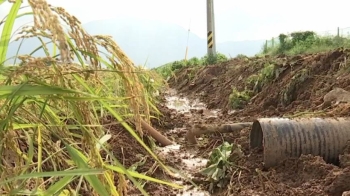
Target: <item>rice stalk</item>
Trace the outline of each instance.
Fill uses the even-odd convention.
[[[21,61],[20,65],[3,69],[0,79],[0,189],[0,195],[28,194],[54,195],[62,192],[77,193],[84,195],[125,195],[129,189],[130,183],[125,183],[124,174],[144,195],[148,195],[134,178],[139,178],[180,188],[177,184],[169,183],[127,170],[111,153],[104,145],[99,143],[100,139],[107,135],[107,131],[102,125],[102,120],[106,115],[110,114],[130,132],[165,169],[165,165],[158,159],[141,139],[143,135],[141,127],[141,118],[149,122],[150,112],[157,112],[154,97],[151,93],[158,88],[149,83],[146,89],[144,84],[149,81],[150,73],[138,69],[111,37],[101,35],[91,36],[82,28],[78,19],[70,15],[62,8],[57,8],[48,4],[45,0],[28,0],[33,13],[34,26],[24,26],[19,33],[18,39],[26,39],[32,37],[41,39],[42,47],[46,53],[46,57],[34,57],[30,55],[15,56]],[[5,34],[1,34],[1,48],[7,50],[9,37],[8,32],[12,32],[14,20],[18,14],[18,6],[21,2],[17,0],[5,22]],[[42,38],[49,38],[54,44],[58,50],[52,55]],[[103,60],[98,50],[98,46],[104,47],[108,53],[107,60]],[[0,62],[4,61],[6,54],[1,53]],[[68,30],[64,30],[62,23],[68,25]],[[130,123],[135,126],[137,133],[131,128]],[[103,115],[97,110],[109,112]],[[57,52],[60,60],[55,57]],[[103,63],[108,68],[102,68]],[[78,58],[78,63],[73,62]]]

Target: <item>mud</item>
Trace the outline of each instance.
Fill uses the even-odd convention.
[[[146,150],[136,141],[122,125],[113,125],[105,127],[110,131],[112,137],[108,142],[111,148],[111,151],[116,158],[120,161],[120,163],[124,165],[124,167],[129,168],[135,165],[134,169],[139,172],[149,172],[150,168],[152,168],[154,162],[153,162],[152,158]],[[127,193],[132,195],[133,194],[141,194],[135,187],[130,187]],[[155,186],[151,184],[144,189],[153,190]],[[118,175],[116,175],[114,180],[117,185],[120,181]],[[168,188],[166,187],[158,186],[157,191]],[[158,175],[153,173],[152,175],[154,176]],[[106,120],[105,124],[107,124],[108,121]],[[169,191],[171,190],[166,190]]]
[[[347,63],[350,53],[348,49],[341,48],[333,51],[316,54],[293,56],[238,58],[220,64],[197,68],[185,68],[176,73],[176,77],[170,78],[169,85],[178,91],[180,95],[198,99],[206,104],[208,109],[217,109],[219,117],[211,121],[201,120],[207,123],[238,122],[248,122],[260,117],[278,117],[287,116],[291,117],[310,116],[330,117],[339,116],[350,116],[350,104],[332,105],[323,111],[316,107],[323,103],[323,96],[336,87],[350,91],[350,67]],[[210,150],[226,141],[240,145],[244,154],[238,164],[241,168],[227,175],[229,180],[224,188],[215,190],[211,195],[340,195],[344,192],[350,190],[348,178],[350,161],[349,150],[340,155],[340,162],[339,166],[326,163],[321,157],[306,155],[297,158],[284,160],[278,165],[267,170],[262,168],[262,152],[249,149],[249,128],[238,133],[217,135],[202,141],[202,150],[207,154],[202,157],[208,157]],[[234,86],[240,92],[245,91],[251,98],[239,109],[232,109],[229,99]],[[267,65],[274,65],[272,73],[273,77],[268,77],[252,84],[251,79],[265,71],[265,77]],[[208,182],[203,185],[208,190]]]
[[[175,190],[167,186],[153,183],[146,183],[144,189],[151,195],[177,195],[181,196],[192,195],[210,195],[208,192],[198,187],[193,188],[188,179],[192,179],[197,172],[206,165],[207,160],[200,156],[201,150],[208,150],[199,146],[186,146],[185,136],[187,129],[192,123],[204,120],[212,121],[217,118],[216,111],[206,109],[206,105],[195,100],[189,100],[184,97],[180,97],[176,96],[176,92],[171,90],[163,93],[163,97],[158,105],[158,108],[162,114],[156,119],[152,119],[152,125],[177,144],[165,147],[155,147],[154,150],[162,162],[180,172],[174,177],[168,175],[153,161],[151,157],[141,145],[120,125],[113,125],[106,127],[111,133],[112,137],[108,142],[112,149],[113,155],[127,168],[140,164],[135,168],[138,173],[148,172],[147,175],[160,179],[184,185],[185,190]],[[128,195],[142,195],[131,183],[128,187]],[[109,117],[104,120],[102,124],[110,124],[113,120]],[[117,175],[114,182],[118,183],[120,181]],[[151,146],[150,141],[145,143]]]
[[[151,171],[148,175],[183,185],[186,189],[176,190],[169,187],[147,182],[144,188],[152,195],[235,195],[240,196],[263,195],[318,195],[329,195],[340,196],[345,192],[350,190],[350,145],[345,149],[343,154],[339,156],[339,165],[328,164],[321,157],[308,155],[283,160],[276,166],[267,169],[263,168],[263,152],[256,149],[249,149],[249,127],[233,133],[202,135],[198,138],[198,145],[189,145],[185,140],[186,133],[193,124],[226,124],[238,122],[250,122],[260,117],[274,117],[308,115],[315,116],[350,116],[350,104],[340,104],[321,111],[315,107],[323,103],[323,96],[335,86],[350,91],[350,67],[345,63],[350,54],[349,50],[339,49],[334,51],[316,54],[293,56],[237,58],[221,64],[198,68],[184,68],[168,81],[172,89],[161,94],[162,98],[157,106],[164,116],[159,116],[159,120],[153,119],[152,125],[177,144],[162,148],[157,147],[155,151],[163,162],[187,175],[198,187],[194,187],[190,182],[180,175],[171,177],[165,174],[159,167]],[[243,153],[240,157],[232,152],[230,159],[235,160],[221,182],[221,189],[216,182],[209,181],[198,172],[205,167],[211,152],[225,141],[237,145]],[[133,141],[126,131],[121,128],[114,127],[112,132],[114,136],[110,143],[118,159],[128,166],[149,156],[138,143]],[[242,108],[232,109],[229,99],[233,86],[239,91],[246,91],[250,99],[242,103]],[[138,167],[136,171],[145,172],[153,168],[154,162],[148,157],[144,164]],[[129,183],[129,195],[140,195],[140,193]],[[265,70],[273,64],[272,76]],[[265,75],[263,79],[252,81],[259,74]],[[128,156],[122,153],[128,151]]]
[[[281,162],[278,166],[265,170],[262,165],[263,159],[261,151],[249,149],[249,137],[250,127],[246,128],[238,132],[224,134],[204,135],[198,139],[198,146],[188,145],[184,139],[189,126],[192,123],[214,122],[219,123],[232,123],[228,119],[215,117],[216,121],[212,119],[211,115],[206,116],[200,111],[204,108],[189,109],[182,113],[175,110],[169,109],[166,107],[175,103],[173,102],[164,103],[164,111],[170,112],[164,116],[170,116],[175,121],[184,122],[173,126],[173,129],[164,129],[167,136],[177,143],[176,145],[160,148],[156,148],[155,152],[157,153],[160,159],[170,166],[177,169],[188,176],[198,187],[194,188],[190,183],[180,176],[174,178],[164,174],[161,169],[157,169],[149,174],[150,176],[184,185],[184,190],[174,190],[169,187],[152,183],[147,183],[144,188],[152,195],[176,195],[180,196],[195,195],[236,195],[240,196],[263,195],[342,195],[342,193],[350,189],[349,183],[350,146],[346,149],[340,159],[340,167],[330,164],[325,163],[321,157],[304,155],[299,158],[288,159]],[[237,165],[227,174],[227,178],[223,188],[214,188],[213,192],[209,192],[210,182],[206,181],[204,177],[198,173],[200,169],[205,168],[210,152],[225,141],[240,145],[244,155],[238,160]],[[117,127],[114,125],[111,129],[113,136],[110,142],[113,147],[113,154],[128,167],[136,162],[140,162],[144,157],[148,157],[144,165],[139,166],[136,171],[143,172],[150,170],[154,163],[147,153],[136,141],[132,142],[131,136],[121,127]],[[130,186],[129,195],[142,195],[132,186]],[[196,101],[192,102],[183,98],[177,98],[177,100],[185,100],[183,103],[187,104],[196,103]],[[126,156],[121,152],[128,152],[128,156]],[[184,108],[179,105],[179,111]],[[219,117],[222,114],[218,112]]]

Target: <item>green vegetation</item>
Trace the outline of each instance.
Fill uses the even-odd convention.
[[[256,74],[250,75],[246,80],[246,82],[247,88],[255,93],[256,93],[260,92],[263,86],[267,83],[272,80],[276,77],[276,67],[274,64],[266,63],[262,69]]]
[[[346,37],[334,36],[318,36],[315,32],[311,31],[306,31],[302,32],[294,32],[288,35],[284,34],[280,34],[278,38],[279,42],[273,46],[269,46],[265,45],[262,52],[264,54],[279,55],[277,54],[295,55],[309,53],[313,53],[332,50],[341,47],[350,47],[350,39]]]
[[[214,187],[224,188],[229,181],[230,177],[227,176],[227,174],[232,173],[236,173],[240,169],[237,165],[238,160],[243,156],[243,153],[240,146],[236,144],[231,143],[231,144],[225,141],[224,143],[217,147],[211,152],[208,163],[206,168],[201,171],[200,173],[206,176],[208,181],[211,182],[210,186],[209,191],[213,192]]]
[[[235,87],[234,89],[233,87],[232,92],[229,97],[229,101],[232,108],[235,109],[241,109],[247,104],[250,99],[250,97],[249,92],[245,91],[239,92]]]
[[[171,172],[142,140],[141,118],[148,123],[153,114],[159,114],[155,106],[156,98],[156,91],[163,85],[159,76],[152,71],[134,66],[117,44],[110,37],[101,35],[91,36],[81,29],[79,21],[64,10],[47,4],[46,0],[28,0],[32,11],[28,13],[19,13],[22,0],[16,0],[4,21],[0,41],[0,103],[0,155],[2,159],[0,163],[0,189],[1,195],[57,195],[61,194],[72,195],[86,193],[103,196],[118,195],[124,195],[128,184],[126,180],[130,179],[135,186],[145,195],[147,195],[138,180],[151,181],[179,188],[177,185],[149,177],[151,171],[141,174],[132,169],[125,168],[117,158],[113,155],[111,147],[104,144],[111,138],[119,138],[110,133],[102,122],[108,117],[127,130],[149,153],[167,173]],[[19,40],[34,37],[40,40],[44,37],[51,39],[55,46],[51,51],[44,42],[37,48],[45,51],[46,56],[37,58],[31,56],[35,51],[28,55],[15,57],[21,62],[20,66],[3,67],[14,23],[16,19],[24,16],[36,18],[34,26],[25,26],[20,33]],[[96,46],[101,46],[106,49],[108,60],[103,60]],[[75,58],[79,59],[77,63],[67,63]],[[64,28],[68,28],[69,33],[65,33]],[[57,56],[61,61],[56,60]]]
[[[244,59],[242,60],[248,61],[249,59],[246,55],[242,54],[238,54],[238,56],[237,54],[235,58],[240,59]]]
[[[234,86],[231,93],[229,97],[229,102],[233,110],[234,109],[243,109],[246,104],[250,101],[251,97],[258,93],[262,90],[263,86],[265,85],[274,79],[275,79],[278,73],[278,69],[277,68],[274,64],[270,63],[265,63],[262,69],[260,70],[255,74],[250,75],[245,81],[245,90],[241,91],[238,91]]]
[[[296,74],[292,77],[290,82],[285,89],[282,90],[282,95],[281,99],[282,104],[287,105],[296,100],[297,96],[297,95],[296,91],[301,88],[301,85],[304,84],[305,81],[310,78],[310,74],[308,69],[304,68],[295,73]]]
[[[201,66],[210,65],[222,62],[225,62],[229,59],[223,54],[219,53],[218,52],[216,56],[210,56],[206,55],[201,58],[194,57],[186,61],[186,60],[175,61],[161,66],[154,69],[155,70],[161,75],[165,78],[167,78],[173,76],[175,71],[180,69],[184,67],[196,67]]]

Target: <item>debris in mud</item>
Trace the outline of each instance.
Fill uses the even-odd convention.
[[[336,173],[335,172],[333,177],[332,175],[332,183],[329,185],[325,187],[325,192],[330,195],[335,196],[340,196],[344,193],[342,192],[349,191],[350,189],[350,185],[349,187],[350,181],[350,168],[347,168],[343,170]]]
[[[335,88],[329,92],[324,96],[323,101],[324,101],[322,105],[324,107],[329,107],[333,102],[336,106],[337,105],[341,103],[350,103],[350,92],[338,87]]]
[[[328,177],[327,181],[327,185],[325,188],[325,192],[329,194],[330,195],[338,196],[344,195],[344,192],[350,191],[350,185],[349,187],[350,181],[350,140],[349,140],[346,147],[344,148],[343,153],[343,154],[339,156],[339,162],[340,160],[339,166],[344,169],[337,172],[333,172],[333,175],[329,174]]]
[[[173,129],[176,127],[182,126],[184,124],[183,119],[179,117],[181,115],[177,114],[177,113],[175,109],[171,109],[167,107],[165,98],[162,98],[160,103],[157,106],[157,107],[161,114],[159,114],[161,115],[153,114],[156,118],[151,118],[151,122],[154,127],[158,129],[163,131]]]
[[[110,125],[106,127],[110,132],[112,136],[108,143],[112,148],[111,153],[127,168],[133,167],[133,169],[139,172],[152,172],[148,169],[152,168],[153,162],[151,157],[149,156],[147,151],[120,125],[119,124],[115,125]],[[133,187],[129,190],[129,194],[134,194],[140,192]],[[120,180],[117,174],[114,179],[116,183]],[[148,189],[145,190],[152,190],[152,188]]]
[[[197,144],[197,142],[196,137],[203,134],[207,134],[224,133],[232,133],[237,132],[245,128],[246,127],[251,127],[253,123],[251,122],[245,122],[243,123],[236,123],[228,124],[214,125],[208,124],[210,125],[197,124],[193,125],[187,132],[186,137],[185,135],[186,141],[187,141],[191,144]]]

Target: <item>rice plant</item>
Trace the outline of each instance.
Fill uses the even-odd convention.
[[[151,113],[157,113],[154,94],[161,82],[149,82],[153,73],[135,66],[127,56],[111,37],[103,35],[90,36],[82,27],[78,19],[68,13],[62,8],[50,5],[44,0],[28,0],[32,12],[20,13],[19,10],[23,2],[19,0],[13,0],[11,9],[2,24],[3,28],[0,39],[0,66],[1,71],[0,84],[0,189],[1,195],[116,195],[125,195],[128,186],[127,179],[131,181],[143,194],[148,195],[136,179],[141,179],[180,188],[178,185],[163,181],[126,169],[104,144],[108,142],[110,135],[101,122],[106,115],[110,115],[130,133],[149,153],[166,172],[172,173],[142,140],[143,135],[141,121],[150,123]],[[17,41],[33,37],[42,41],[42,45],[38,48],[45,51],[46,56],[33,58],[32,54],[12,57],[19,60],[19,66],[5,66],[7,50],[13,30],[13,25],[17,18],[25,15],[34,17],[34,25],[23,26],[17,36]],[[54,45],[54,49],[49,48],[46,43],[41,40],[45,38],[51,40]],[[104,48],[108,53],[100,53],[99,47]],[[6,1],[0,0],[0,6]]]

